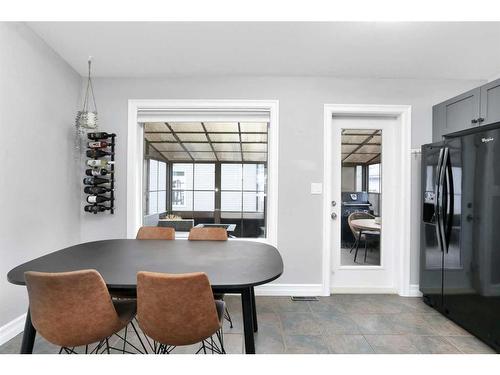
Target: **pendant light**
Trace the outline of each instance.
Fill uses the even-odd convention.
[[[88,62],[88,74],[87,85],[83,103],[82,110],[77,112],[76,121],[76,126],[81,128],[92,129],[96,129],[98,125],[97,113],[97,109],[93,87],[92,79],[91,74],[91,67],[92,61],[90,56]],[[93,110],[91,110],[91,106],[93,103]]]

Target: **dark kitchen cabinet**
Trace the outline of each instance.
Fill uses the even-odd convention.
[[[433,141],[436,142],[441,140],[443,135],[470,128],[478,125],[478,120],[480,113],[480,88],[476,88],[437,105],[433,107]]]
[[[500,79],[481,86],[481,109],[480,113],[482,118],[481,125],[484,125],[500,121]]]
[[[454,132],[468,129],[472,127],[486,125],[500,121],[500,79],[499,79],[464,93],[434,106],[433,109],[433,143],[442,140],[443,135],[449,134]]]

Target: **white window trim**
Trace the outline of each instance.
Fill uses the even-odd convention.
[[[127,174],[127,238],[135,238],[138,229],[141,225],[143,209],[142,183],[143,169],[143,128],[138,121],[138,112],[142,110],[167,111],[185,111],[189,109],[200,110],[218,110],[222,111],[249,110],[262,110],[269,111],[270,117],[270,124],[268,132],[268,159],[267,182],[267,210],[266,214],[267,228],[267,239],[251,239],[277,246],[278,210],[278,168],[279,136],[279,101],[275,100],[185,100],[132,99],[128,101]]]

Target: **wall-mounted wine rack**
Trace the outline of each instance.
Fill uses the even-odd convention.
[[[87,195],[84,210],[86,212],[95,214],[108,211],[114,215],[114,204],[115,196],[114,192],[115,186],[115,142],[116,134],[103,132],[93,132],[87,134],[88,142],[87,144],[86,157],[87,155],[85,176],[83,180],[84,187],[84,191]]]

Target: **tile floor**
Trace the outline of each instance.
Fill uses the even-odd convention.
[[[257,297],[257,305],[259,324],[259,332],[255,335],[257,353],[427,353],[493,353],[493,350],[455,324],[425,305],[420,298],[406,298],[393,295],[336,295],[329,297],[325,297],[316,302],[292,302],[288,297]],[[238,296],[226,296],[226,300],[233,318],[234,328],[230,329],[227,321],[224,330],[225,345],[227,353],[242,353],[244,348],[242,332],[241,305]],[[59,349],[37,336],[34,353],[57,353]],[[18,353],[22,336],[19,335],[0,347],[0,353]],[[195,353],[199,346],[174,348],[173,353]],[[139,343],[136,336],[129,333],[129,338],[139,347]]]

